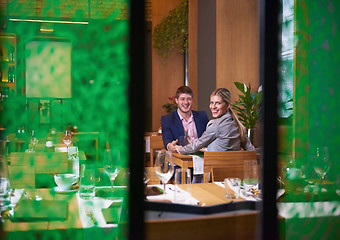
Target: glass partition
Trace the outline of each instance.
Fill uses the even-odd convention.
[[[3,211],[3,233],[10,239],[28,237],[26,229],[37,230],[28,232],[33,240],[37,234],[42,238],[57,239],[65,238],[82,239],[90,238],[121,239],[128,238],[127,226],[128,221],[129,145],[129,114],[128,90],[130,82],[129,65],[129,4],[128,0],[104,1],[15,1],[8,1],[1,10],[1,44],[0,48],[1,78],[0,126],[1,130],[1,161],[7,163],[8,181],[6,192],[11,202],[1,205]],[[13,207],[22,205],[33,209],[30,213],[22,206],[18,211]],[[39,227],[33,228],[32,221],[40,221]],[[1,187],[6,183],[1,179]]]
[[[340,9],[339,1],[313,1],[297,0],[295,1],[283,1],[282,50],[281,81],[280,85],[284,108],[281,112],[289,114],[282,116],[279,128],[279,174],[281,191],[285,192],[277,202],[280,217],[285,218],[281,223],[280,234],[287,239],[307,238],[312,239],[335,239],[339,236],[340,210],[339,154],[338,150],[339,134],[337,103],[339,98],[339,83],[338,79],[339,73],[339,29],[340,23],[337,13]]]

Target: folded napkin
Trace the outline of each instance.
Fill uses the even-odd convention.
[[[194,155],[189,155],[192,156],[193,160],[193,175],[203,174],[204,172],[204,158],[202,156]]]
[[[163,194],[163,189],[160,188],[155,186],[147,186],[145,189],[145,195],[147,196],[151,196]]]
[[[52,200],[39,200],[41,201],[24,199],[19,202],[17,207],[14,210],[14,215],[11,219],[12,222],[24,222],[47,221],[62,221],[66,220],[67,215],[68,211],[68,204],[66,201]]]
[[[116,227],[120,219],[121,212],[122,208],[123,198],[121,197],[117,197],[103,198],[95,197],[90,200],[85,200],[80,198],[78,192],[77,194],[78,203],[79,209],[79,214],[80,218],[83,228],[90,228],[95,226],[102,227]]]

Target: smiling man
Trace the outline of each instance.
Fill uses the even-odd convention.
[[[176,140],[178,140],[177,144],[183,146],[192,140],[201,137],[206,128],[206,126],[209,120],[207,114],[203,111],[195,111],[191,109],[193,100],[193,93],[191,89],[187,86],[181,86],[176,90],[175,100],[178,107],[177,111],[171,113],[161,117],[162,136],[164,145],[165,148],[171,151],[176,151],[170,143]]]

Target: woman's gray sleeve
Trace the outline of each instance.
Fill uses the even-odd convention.
[[[206,147],[216,138],[217,128],[217,124],[213,124],[215,123],[213,121],[209,121],[211,122],[208,122],[206,130],[199,139],[194,140],[192,143],[185,146],[179,150],[179,153],[182,154],[188,154],[196,152],[200,150],[201,148]]]

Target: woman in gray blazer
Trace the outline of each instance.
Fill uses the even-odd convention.
[[[230,109],[231,97],[230,92],[225,88],[218,88],[210,95],[210,109],[212,113],[213,119],[208,122],[206,130],[199,139],[194,140],[193,142],[183,147],[176,145],[177,140],[172,142],[176,147],[177,152],[181,154],[190,154],[199,151],[202,147],[207,147],[207,151],[227,151],[232,150],[236,151],[241,149],[248,150],[254,150],[254,147],[248,138],[245,133],[245,128],[231,108]]]

